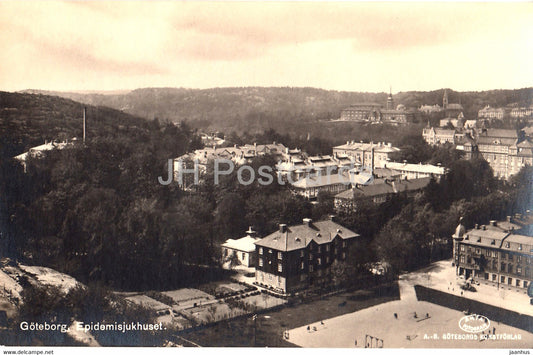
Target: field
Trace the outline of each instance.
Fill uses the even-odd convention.
[[[386,302],[398,300],[399,296],[398,287],[382,287],[364,294],[359,291],[345,293],[331,296],[311,302],[290,306],[274,311],[259,314],[255,323],[251,316],[221,322],[212,326],[208,326],[192,331],[184,332],[181,336],[202,346],[216,347],[259,346],[280,347],[295,346],[283,339],[283,332],[292,328],[353,312]],[[254,337],[254,328],[256,332]]]

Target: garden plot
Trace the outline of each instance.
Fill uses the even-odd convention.
[[[194,303],[198,303],[207,301],[214,300],[214,296],[200,290],[191,288],[185,288],[181,289],[161,292],[162,294],[172,298],[176,304],[182,308],[189,305],[194,306]]]
[[[170,309],[171,307],[163,303],[156,300],[145,295],[137,295],[135,296],[126,297],[125,299],[130,302],[150,309],[158,313],[158,315],[164,315],[167,310],[170,314]]]

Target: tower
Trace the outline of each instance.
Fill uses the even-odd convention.
[[[443,109],[446,110],[448,105],[448,98],[447,89],[444,90],[443,101]]]
[[[392,91],[390,86],[390,92],[387,101],[387,106],[386,104],[387,110],[392,110],[394,109],[394,105],[392,95]]]
[[[459,267],[459,252],[460,242],[464,241],[465,228],[463,224],[462,225],[463,217],[460,217],[459,221],[459,225],[457,227],[455,232],[452,236],[453,240],[453,254],[452,265],[454,265],[456,269],[456,274]]]

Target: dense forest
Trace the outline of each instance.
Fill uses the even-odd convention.
[[[27,173],[12,157],[33,144],[42,144],[42,138],[62,134],[66,137],[81,136],[80,116],[82,104],[60,98],[41,95],[2,94],[0,205],[2,251],[27,263],[49,266],[72,275],[84,282],[101,282],[115,289],[160,289],[198,284],[221,276],[219,243],[228,238],[241,237],[250,224],[262,237],[274,231],[279,223],[299,223],[304,216],[319,220],[334,212],[331,196],[323,194],[315,204],[291,193],[289,186],[275,183],[265,186],[255,183],[245,186],[237,183],[236,173],[224,177],[219,185],[215,185],[211,169],[193,192],[180,190],[176,183],[165,186],[158,183],[158,176],[166,176],[168,160],[200,147],[200,139],[187,123],[176,124],[145,120],[106,108],[88,106],[88,138],[85,145],[79,142],[66,149],[50,151],[44,158],[27,160]],[[439,182],[434,181],[417,197],[394,196],[382,205],[363,203],[355,213],[337,216],[341,223],[366,237],[370,248],[364,260],[388,260],[397,270],[412,269],[449,254],[449,239],[461,215],[469,226],[531,208],[530,182],[532,178],[532,168],[525,169],[509,184],[494,179],[490,166],[483,160],[464,161],[452,147],[431,148],[421,138],[406,131],[395,138],[403,150],[397,159],[441,163],[451,171]],[[335,139],[300,137],[268,130],[258,134],[232,135],[234,141],[265,143],[275,141],[319,152],[330,149]],[[254,159],[252,167],[276,164],[272,156]]]

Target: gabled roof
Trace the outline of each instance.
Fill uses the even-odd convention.
[[[238,239],[227,239],[223,245],[222,243],[222,247],[233,249],[245,252],[251,252],[255,251],[255,242],[259,241],[261,239],[259,238],[255,238],[248,235],[242,238]]]
[[[303,224],[287,227],[286,232],[277,231],[256,242],[255,245],[281,251],[291,251],[305,248],[313,241],[319,245],[331,242],[336,237],[343,239],[349,239],[361,236],[360,235],[332,221],[327,221],[311,222],[309,225]]]
[[[337,184],[341,183],[346,185],[350,185],[350,177],[340,174],[329,174],[331,175],[315,176],[309,176],[301,179],[295,182],[292,186],[299,188],[305,189],[309,188],[325,186]]]

